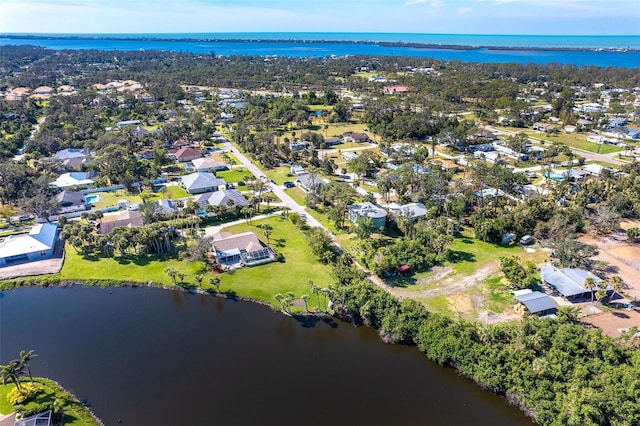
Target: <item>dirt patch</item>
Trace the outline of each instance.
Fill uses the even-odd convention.
[[[517,320],[522,318],[522,316],[511,309],[510,309],[500,313],[495,313],[491,311],[486,310],[479,312],[478,316],[478,320],[485,323],[491,324],[510,321]]]
[[[634,326],[640,326],[640,308],[636,307],[634,310],[618,309],[614,311],[589,316],[582,319],[582,321],[602,329],[605,334],[615,338],[620,336],[622,331]]]
[[[476,306],[473,299],[469,295],[463,294],[455,294],[446,298],[449,303],[449,310],[453,312],[468,316],[472,315],[476,311]]]
[[[614,234],[610,236],[599,238],[594,238],[590,236],[581,237],[580,241],[589,244],[594,244],[599,248],[599,253],[594,259],[604,261],[609,265],[610,275],[618,275],[624,281],[624,286],[623,293],[632,300],[640,300],[640,246],[627,244],[626,235]]]

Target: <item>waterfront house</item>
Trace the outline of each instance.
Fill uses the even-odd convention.
[[[205,172],[198,172],[187,175],[181,177],[181,184],[188,193],[193,194],[199,194],[209,192],[214,192],[226,188],[226,182],[222,179],[217,178],[213,173]]]
[[[352,223],[356,224],[360,218],[370,218],[372,222],[373,227],[378,229],[385,228],[387,212],[383,209],[370,202],[365,202],[348,206],[349,218]]]
[[[57,224],[51,223],[44,223],[34,226],[28,234],[13,236],[8,236],[0,245],[0,266],[4,266],[18,262],[38,260],[52,256],[53,254],[58,235],[57,228]]]
[[[275,253],[270,247],[262,245],[254,232],[247,232],[235,235],[227,233],[221,232],[213,235],[213,241],[212,246],[214,255],[218,264],[232,268],[257,265],[274,261],[276,258]]]
[[[115,221],[102,221],[100,224],[100,233],[104,235],[108,234],[116,228],[121,227],[140,227],[144,225],[144,220],[142,215],[139,211],[131,210],[126,210],[117,215]]]

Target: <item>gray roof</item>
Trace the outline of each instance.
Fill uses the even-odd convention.
[[[55,198],[59,204],[66,205],[82,205],[86,203],[84,195],[79,191],[67,191],[65,190],[55,195]]]
[[[184,186],[188,192],[196,191],[202,189],[212,188],[221,186],[227,183],[222,179],[217,178],[214,174],[206,172],[197,172],[184,176],[182,176],[181,179]]]
[[[102,222],[100,226],[100,233],[104,235],[108,234],[114,229],[120,227],[140,227],[144,225],[144,220],[142,214],[137,211],[127,210],[118,214],[115,221],[107,222]]]
[[[175,205],[172,200],[166,199],[161,199],[154,202],[154,212],[158,214],[170,214],[174,213],[177,209]]]
[[[325,184],[325,182],[316,175],[304,174],[300,174],[295,178],[301,185],[308,189],[316,189]]]
[[[69,148],[56,152],[53,156],[54,160],[63,161],[67,159],[76,158],[84,158],[88,156],[89,152],[86,150],[74,148]]]
[[[602,280],[590,272],[585,270],[574,268],[566,268],[559,270],[551,265],[543,265],[541,269],[541,279],[553,287],[565,297],[569,297],[597,290],[597,287],[591,290],[587,289],[583,286],[585,279],[591,277],[597,282]]]
[[[548,310],[557,308],[556,304],[552,298],[538,291],[534,291],[526,294],[515,296],[517,300],[524,304],[531,313],[535,313],[542,312]]]
[[[239,191],[231,189],[233,190],[227,190],[205,193],[194,197],[194,201],[200,204],[204,208],[208,204],[215,206],[223,206],[226,208],[238,206],[248,206],[250,203]],[[233,203],[230,207],[228,203],[230,201]]]
[[[368,202],[364,202],[359,204],[355,204],[348,207],[348,209],[356,214],[361,217],[363,216],[373,218],[382,218],[387,216],[386,211],[372,203]]]

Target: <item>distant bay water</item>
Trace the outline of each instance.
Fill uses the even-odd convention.
[[[315,57],[355,55],[393,56],[405,56],[487,63],[535,63],[540,64],[555,63],[588,66],[640,68],[640,36],[560,36],[427,34],[374,33],[198,33],[182,34],[44,34],[10,34],[0,35],[0,45],[34,45],[57,49],[141,50],[163,50],[204,54],[214,52],[218,55],[271,55],[293,57]],[[473,46],[465,50],[434,47],[425,48],[381,45],[375,43],[417,43],[444,46]]]

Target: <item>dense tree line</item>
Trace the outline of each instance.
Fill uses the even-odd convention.
[[[640,423],[640,350],[632,348],[633,335],[624,335],[618,343],[606,336],[598,329],[588,329],[578,323],[574,311],[561,308],[557,320],[543,320],[528,318],[518,322],[491,325],[450,318],[428,311],[418,302],[408,299],[400,301],[385,291],[359,278],[357,269],[345,261],[340,261],[340,276],[348,277],[333,288],[336,314],[357,324],[365,324],[377,328],[385,340],[415,345],[430,359],[442,365],[453,367],[485,387],[507,398],[528,413],[540,424],[575,425],[630,425]]]

